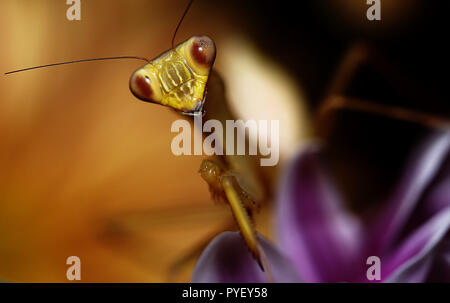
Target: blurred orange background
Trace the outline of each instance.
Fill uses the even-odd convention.
[[[82,282],[188,282],[196,259],[192,259],[173,276],[169,276],[171,266],[201,243],[220,232],[232,218],[228,208],[212,202],[207,185],[197,173],[203,156],[173,156],[169,146],[175,134],[170,132],[171,123],[182,116],[165,107],[138,101],[128,90],[129,77],[143,62],[123,60],[74,64],[0,76],[0,280],[24,282],[66,282],[67,256],[79,256],[82,263]],[[447,79],[434,74],[448,53],[438,42],[442,40],[443,20],[431,16],[431,1],[382,1],[382,22],[367,22],[366,7],[360,0],[300,1],[301,9],[294,8],[289,1],[217,1],[195,0],[176,37],[177,44],[199,33],[213,38],[218,48],[214,67],[223,77],[228,101],[236,119],[280,119],[280,166],[263,171],[269,188],[276,189],[276,176],[293,150],[307,143],[312,136],[311,115],[320,103],[346,51],[357,41],[385,55],[407,90],[380,78],[372,69],[352,83],[355,97],[432,113],[448,112]],[[0,72],[38,65],[81,59],[114,56],[143,56],[151,59],[170,48],[173,32],[187,4],[188,0],[81,0],[81,21],[68,21],[66,0],[2,0],[0,24]],[[336,123],[344,126],[331,133],[332,171],[351,203],[364,206],[380,199],[395,182],[395,177],[419,130],[404,124],[352,113]],[[274,241],[271,226],[272,210],[267,206],[255,220],[258,231]]]
[[[167,282],[169,267],[202,240],[219,232],[231,216],[227,208],[212,202],[207,186],[197,173],[202,156],[173,156],[169,145],[174,135],[170,130],[171,122],[181,117],[165,107],[140,102],[129,93],[128,82],[130,74],[142,64],[137,61],[124,60],[79,64],[38,70],[1,77],[0,128],[0,279],[7,281],[36,282],[66,282],[66,258],[73,255],[81,257],[83,282]],[[0,70],[4,72],[24,67],[85,58],[131,55],[153,58],[169,48],[173,31],[187,3],[179,0],[161,1],[82,1],[81,21],[68,22],[65,1],[44,0],[32,1],[6,0],[0,3],[4,16],[0,21],[1,61]],[[221,53],[221,48],[232,48],[235,44],[225,42],[239,33],[240,21],[236,15],[222,9],[215,9],[205,1],[196,1],[189,12],[175,41],[181,42],[195,34],[207,34],[215,39],[218,50],[216,68],[228,76],[237,69],[225,64],[231,60]],[[172,281],[188,281],[195,262],[191,261]],[[298,140],[301,135],[298,127],[292,127],[292,136],[285,132],[286,142]],[[297,122],[290,104],[276,119],[290,114],[293,125]],[[263,108],[265,114],[257,111],[244,118],[267,117],[269,111]],[[270,238],[270,227],[266,223],[260,231]],[[122,227],[109,224],[110,218],[117,218]],[[237,47],[234,53],[245,53],[245,47]],[[286,87],[275,87],[275,94]],[[243,112],[249,113],[248,105]],[[263,81],[278,81],[272,78]],[[247,58],[252,56],[248,49]]]

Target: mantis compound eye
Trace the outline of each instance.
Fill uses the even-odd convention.
[[[130,79],[129,86],[132,93],[138,98],[144,101],[156,103],[161,103],[162,97],[161,88],[160,83],[157,77],[152,73],[151,69],[145,66],[133,73]]]
[[[189,66],[196,72],[201,75],[208,75],[211,68],[214,62],[216,54],[216,48],[213,40],[206,36],[194,36],[188,40],[187,46],[185,49],[185,55],[187,59]]]

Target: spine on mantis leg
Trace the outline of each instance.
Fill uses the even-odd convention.
[[[222,185],[227,198],[231,208],[234,216],[241,231],[243,237],[252,254],[253,254],[257,261],[260,267],[264,270],[261,262],[260,251],[257,238],[255,233],[250,219],[240,199],[239,195],[236,191],[233,185],[233,180],[231,176],[222,176]]]
[[[233,214],[248,248],[256,260],[261,270],[265,272],[270,283],[273,281],[268,261],[261,248],[251,221],[246,209],[244,207],[239,194],[236,190],[234,185],[236,181],[233,176],[223,176],[221,181],[225,194],[227,198]]]

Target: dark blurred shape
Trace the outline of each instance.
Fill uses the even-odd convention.
[[[365,18],[367,6],[364,1],[278,1],[263,0],[246,2],[238,1],[227,2],[244,18],[251,20],[242,27],[266,53],[284,65],[304,87],[312,108],[316,108],[326,95],[338,69],[347,52],[356,42],[367,47],[370,52],[379,54],[376,64],[367,64],[368,61],[360,62],[347,80],[346,90],[340,93],[346,96],[429,114],[438,114],[443,118],[450,117],[450,104],[447,100],[447,77],[444,69],[448,64],[448,45],[443,41],[449,26],[445,1],[396,1],[392,4],[382,0],[382,21],[370,22]],[[337,115],[328,139],[330,148],[328,154],[329,164],[341,188],[356,208],[379,201],[389,191],[403,164],[406,154],[430,128],[381,116],[344,111]]]

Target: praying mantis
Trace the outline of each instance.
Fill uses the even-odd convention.
[[[213,40],[206,36],[195,36],[175,46],[174,42],[177,32],[194,0],[190,0],[173,34],[171,49],[152,60],[142,57],[133,56],[111,57],[77,60],[37,66],[6,72],[5,75],[48,67],[85,62],[107,60],[134,59],[147,62],[130,76],[129,86],[131,93],[142,101],[159,104],[170,108],[185,116],[205,115],[203,108],[205,104],[209,79],[216,55],[216,48]],[[239,183],[247,177],[237,178],[238,172],[232,172],[229,164],[221,163],[216,160],[203,160],[200,169],[200,174],[212,189],[213,199],[227,202],[231,205],[231,210],[247,246],[263,271],[268,266],[262,258],[255,230],[252,223],[251,214],[257,209],[255,200],[247,191],[245,186]],[[240,157],[230,157],[228,162],[241,171],[241,177],[243,171],[251,171]],[[259,183],[254,177],[248,177],[253,185]]]
[[[233,181],[228,177],[233,175],[232,171],[238,167],[241,168],[241,171],[245,170],[243,164],[244,161],[239,162],[239,159],[226,156],[227,163],[224,164],[220,162],[202,162],[200,174],[202,177],[207,177],[205,178],[209,186],[219,188],[213,193],[221,199],[225,197],[225,201],[233,199],[232,197],[239,197],[233,200],[239,201],[239,199],[243,206],[239,208],[241,214],[244,214],[244,211],[247,211],[247,205],[243,200],[246,198],[240,193],[242,189],[243,191],[247,192],[246,187],[239,183],[242,181],[237,179]],[[161,98],[157,97],[149,97],[147,84],[152,88],[152,86],[157,79],[159,81],[158,76],[156,76],[152,83],[152,76],[155,76],[154,71],[152,71],[151,67],[153,64],[143,68],[133,74],[134,78],[133,77],[131,79],[137,80],[140,76],[141,82],[144,80],[143,85],[136,85],[136,81],[130,80],[131,91],[143,100],[151,102],[160,103],[166,106],[173,108],[181,113],[185,115],[203,114],[203,106],[207,107],[208,104],[206,101],[206,84],[210,87],[213,85],[211,82],[213,76],[212,74],[214,71],[211,70],[207,80],[202,80],[202,85],[205,84],[203,95],[195,97],[191,100],[192,103],[186,103],[187,106],[181,106],[175,99],[166,99],[167,101],[163,101],[163,97],[161,93]],[[324,106],[324,111],[327,115],[333,112],[334,109],[347,107],[354,108],[355,106],[350,106],[350,103],[344,100],[344,102],[333,103],[326,103],[333,106]],[[220,177],[215,179],[209,179],[211,170],[213,171],[216,169],[211,167],[217,166],[220,169]],[[236,194],[229,193],[228,195],[224,188],[226,187],[234,188]],[[207,111],[205,115],[211,116],[223,113],[216,113],[212,111]],[[188,49],[187,44],[193,44],[192,39],[189,43],[183,44],[182,47],[184,50]],[[204,170],[202,171],[202,167],[207,166],[206,163],[212,166],[210,167],[211,169]],[[240,189],[235,186],[235,181],[238,180],[237,182],[240,188]],[[146,73],[151,73],[148,75],[149,79],[145,78]],[[247,180],[253,180],[252,178],[247,178]],[[150,60],[144,59],[148,63]],[[384,114],[385,110],[380,110]],[[160,62],[165,60],[163,57]],[[240,222],[246,222],[246,219]],[[251,222],[248,223],[251,227]],[[168,102],[165,104],[163,102]],[[177,109],[176,106],[179,106]],[[239,204],[236,204],[239,207]],[[252,236],[249,236],[250,239]]]

